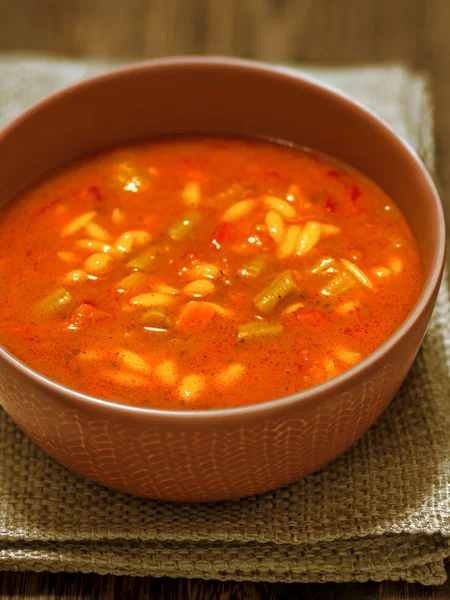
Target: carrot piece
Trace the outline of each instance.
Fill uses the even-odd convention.
[[[308,320],[325,323],[330,323],[330,317],[324,312],[319,310],[311,309],[302,309],[302,308],[292,313],[295,317],[297,319],[301,321]]]
[[[223,245],[231,240],[234,228],[229,222],[225,222],[220,225],[216,231],[210,243],[210,247],[213,248],[220,249]]]
[[[108,319],[112,319],[111,315],[104,311],[97,308],[89,303],[85,302],[76,309],[73,314],[68,328],[74,330],[78,329],[81,327],[89,327],[94,322],[99,322]]]
[[[217,311],[209,303],[205,303],[193,300],[188,302],[183,308],[176,323],[179,328],[191,328],[200,329],[206,326],[214,317]]]

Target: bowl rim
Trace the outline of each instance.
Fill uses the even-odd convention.
[[[18,126],[25,122],[36,113],[67,95],[97,83],[120,78],[134,72],[150,72],[155,69],[190,67],[216,66],[221,69],[246,70],[275,77],[281,80],[296,80],[311,88],[328,95],[331,99],[357,111],[361,116],[383,131],[389,141],[408,154],[428,188],[434,203],[436,214],[437,253],[431,274],[409,314],[391,336],[360,362],[336,377],[300,392],[250,405],[203,410],[173,410],[129,405],[95,397],[75,390],[41,374],[17,358],[0,344],[0,358],[28,378],[67,399],[95,405],[115,412],[182,421],[193,421],[250,416],[320,400],[331,393],[341,393],[349,381],[366,371],[374,369],[382,360],[413,328],[427,308],[441,282],[445,264],[446,242],[444,210],[435,184],[428,170],[414,148],[385,121],[369,108],[346,93],[303,71],[301,67],[272,64],[260,61],[219,56],[197,56],[181,55],[167,58],[153,59],[116,65],[111,69],[68,86],[34,103],[0,130],[0,143]]]

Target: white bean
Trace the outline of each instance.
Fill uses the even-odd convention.
[[[212,293],[215,291],[215,286],[211,281],[205,280],[196,280],[186,285],[183,289],[184,293],[189,296],[194,297],[203,297]]]

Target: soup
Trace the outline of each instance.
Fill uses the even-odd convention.
[[[180,410],[207,409],[247,405],[292,394],[328,380],[355,365],[384,342],[401,325],[420,293],[421,269],[415,241],[398,207],[375,183],[353,169],[321,154],[284,144],[231,137],[191,136],[156,139],[113,149],[76,161],[34,186],[4,210],[0,222],[0,342],[15,355],[42,374],[83,393],[131,405]]]

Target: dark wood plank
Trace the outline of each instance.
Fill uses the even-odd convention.
[[[301,598],[305,600],[380,600],[379,585],[374,583],[364,584],[319,584],[315,585],[295,584],[276,584],[241,582],[227,582],[192,580],[173,580],[166,578],[158,579],[70,574],[26,573],[5,572],[0,579],[1,585],[0,600],[171,600],[209,600],[213,599],[228,600],[297,600]]]
[[[303,61],[324,64],[354,64],[363,62],[399,60],[432,73],[436,106],[437,173],[449,215],[450,168],[450,1],[444,0],[109,0],[0,0],[0,51],[12,50],[39,51],[76,57],[100,57],[133,59],[178,54],[201,53],[233,55],[283,62]],[[406,600],[414,598],[441,600],[450,598],[450,584],[436,588],[390,582],[379,584],[315,585],[214,582],[87,575],[7,572],[0,575],[0,600],[111,600],[115,599],[188,600],[274,600],[303,599]]]
[[[396,582],[384,582],[381,587],[376,583],[356,584],[277,584],[238,582],[220,582],[216,581],[159,579],[72,574],[26,573],[6,572],[0,575],[0,600],[148,600],[207,600],[215,598],[222,600],[295,600],[301,598],[305,600],[423,600],[448,600],[450,596],[450,582],[438,587],[427,587]]]
[[[380,590],[381,600],[450,600],[450,577],[445,584],[441,586],[428,587],[419,585],[407,584],[403,582],[383,582]],[[446,563],[447,574],[450,575],[450,563]]]

